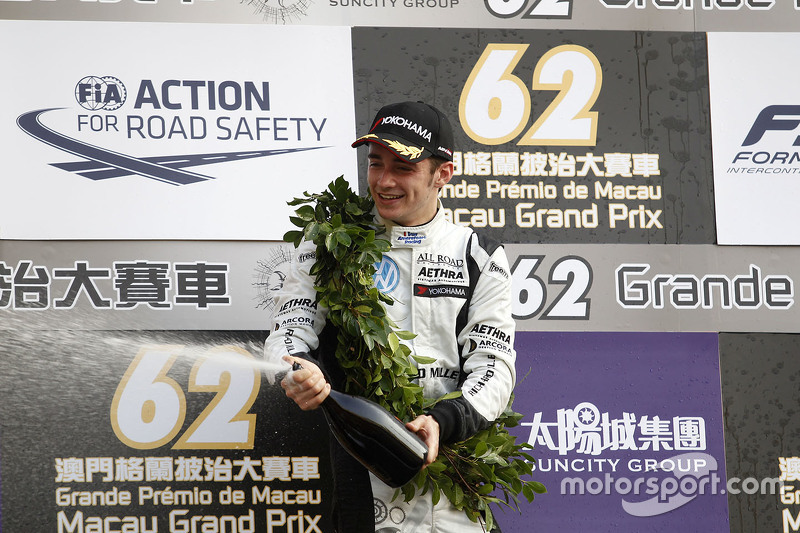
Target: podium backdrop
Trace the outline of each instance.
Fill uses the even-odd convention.
[[[800,531],[800,346],[795,281],[799,275],[800,100],[797,96],[800,4],[792,1],[692,0],[282,0],[0,0],[0,45],[5,83],[0,84],[0,187],[0,532],[329,533],[332,492],[326,427],[320,414],[300,412],[262,372],[262,352],[272,306],[294,251],[280,239],[290,226],[288,201],[342,176],[366,194],[365,154],[349,145],[386,102],[423,99],[447,113],[455,129],[455,177],[441,193],[448,218],[504,242],[511,266],[519,380],[513,405],[524,416],[514,434],[533,445],[534,477],[549,489],[520,510],[496,509],[503,532],[782,532]],[[375,508],[380,532],[394,532],[399,508]]]

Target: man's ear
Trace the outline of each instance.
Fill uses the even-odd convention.
[[[437,170],[438,174],[434,182],[434,187],[440,188],[447,184],[453,176],[454,169],[454,165],[452,161],[448,161],[439,166]]]

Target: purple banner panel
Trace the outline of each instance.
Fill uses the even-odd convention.
[[[519,427],[511,429],[519,438],[534,445],[535,469],[533,479],[545,484],[549,493],[537,496],[533,504],[523,503],[521,514],[507,510],[495,513],[504,533],[581,531],[604,532],[654,532],[681,531],[690,523],[693,531],[729,532],[723,434],[717,334],[705,333],[590,333],[520,332],[516,340],[519,376],[514,407],[524,416]]]

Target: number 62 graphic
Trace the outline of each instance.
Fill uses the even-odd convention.
[[[591,110],[600,92],[602,81],[601,65],[595,55],[586,48],[576,45],[563,45],[550,50],[541,57],[535,68],[530,90],[559,91],[556,97],[518,141],[518,145],[562,146],[592,146],[596,144],[598,112]],[[518,137],[528,123],[531,116],[531,95],[525,83],[512,72],[528,48],[529,44],[505,44],[489,43],[466,80],[459,102],[459,120],[467,135],[477,142],[488,145],[504,144]]]

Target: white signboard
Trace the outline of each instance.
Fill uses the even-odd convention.
[[[319,191],[339,175],[356,183],[356,152],[349,145],[355,139],[350,32],[348,28],[93,22],[0,22],[0,49],[9,51],[4,60],[5,83],[0,87],[0,135],[5,145],[2,175],[3,207],[0,211],[0,239],[279,239],[290,227],[288,201],[306,191]],[[37,46],[21,46],[36,35]]]
[[[507,244],[505,248],[510,267],[512,311],[519,331],[647,331],[800,332],[800,306],[795,305],[800,259],[800,249],[793,247],[686,245]],[[262,330],[266,327],[294,256],[294,247],[285,243],[240,242],[136,241],[45,242],[0,240],[0,331],[19,329],[117,329]]]
[[[750,33],[713,33],[708,35],[708,42],[714,171],[718,244],[786,245],[800,245],[800,211],[796,202],[800,195],[800,96],[796,88],[800,85],[800,73],[794,66],[800,62],[800,34]]]
[[[260,23],[283,25],[317,25],[472,28],[643,30],[660,31],[796,31],[800,17],[800,0],[0,0],[0,17],[7,19],[154,21],[175,22]]]

